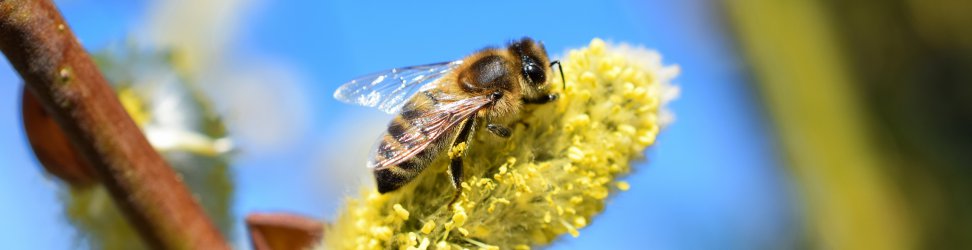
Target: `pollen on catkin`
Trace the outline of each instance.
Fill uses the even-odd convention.
[[[626,45],[612,45],[595,38],[586,48],[570,50],[562,61],[567,89],[560,89],[560,84],[550,84],[561,98],[553,103],[525,107],[520,123],[511,124],[513,131],[511,138],[502,139],[487,133],[478,133],[465,150],[465,172],[461,195],[451,208],[448,204],[455,192],[447,172],[448,160],[442,156],[412,182],[397,191],[381,195],[371,186],[365,187],[362,198],[349,198],[343,211],[327,229],[322,248],[337,249],[527,249],[548,244],[565,233],[579,238],[581,229],[592,223],[592,218],[603,210],[606,200],[613,191],[630,189],[632,185],[617,179],[630,171],[632,161],[641,158],[643,149],[654,143],[659,130],[672,119],[663,106],[677,94],[677,89],[668,82],[678,74],[678,66],[663,66],[659,53]]]

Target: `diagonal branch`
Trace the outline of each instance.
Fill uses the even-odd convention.
[[[176,174],[150,145],[135,124],[124,110],[106,80],[70,30],[51,0],[0,0],[0,49],[25,81],[26,88],[54,118],[79,152],[95,169],[102,183],[108,188],[116,203],[150,246],[166,249],[228,249],[228,245]]]

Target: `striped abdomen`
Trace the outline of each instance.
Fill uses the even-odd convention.
[[[422,127],[428,123],[426,119],[432,119],[436,117],[428,117],[428,109],[439,103],[432,95],[425,93],[420,93],[412,97],[402,109],[400,113],[392,120],[377,146],[372,162],[395,161],[395,157],[401,157],[408,152],[413,152],[413,156],[404,158],[396,164],[375,167],[374,172],[379,193],[394,191],[408,183],[421,173],[426,167],[446,149],[448,145],[454,138],[456,128],[447,128],[427,145],[423,145],[415,142],[422,141],[422,137],[434,136],[433,132],[436,128]]]

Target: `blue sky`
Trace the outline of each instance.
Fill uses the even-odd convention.
[[[497,46],[524,35],[543,40],[552,55],[585,44],[595,37],[645,46],[660,51],[666,64],[678,64],[683,72],[674,82],[681,87],[681,97],[669,106],[677,114],[675,123],[662,132],[657,143],[646,152],[646,158],[626,180],[632,184],[632,190],[615,195],[604,212],[575,238],[566,237],[554,244],[554,249],[715,249],[779,248],[793,242],[793,233],[800,223],[784,167],[779,161],[772,132],[763,115],[740,62],[724,30],[715,3],[704,0],[672,1],[504,1],[481,3],[435,1],[426,3],[343,1],[259,1],[239,19],[239,32],[226,49],[233,54],[256,55],[282,62],[300,76],[296,86],[307,113],[302,134],[289,150],[249,155],[235,161],[237,186],[235,212],[238,218],[255,211],[293,211],[321,218],[332,218],[341,197],[323,197],[316,191],[321,166],[315,163],[314,154],[350,122],[380,116],[379,112],[346,105],[332,100],[330,93],[341,83],[353,77],[381,69],[455,59],[485,46]],[[20,79],[4,59],[0,64],[0,178],[0,219],[5,226],[0,234],[0,249],[76,249],[57,197],[57,184],[45,176],[30,153],[19,118]],[[149,11],[144,1],[114,1],[66,0],[58,2],[72,27],[88,49],[98,49],[132,35]]]

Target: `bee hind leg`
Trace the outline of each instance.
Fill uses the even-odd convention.
[[[460,198],[462,193],[463,169],[463,160],[469,145],[468,143],[472,128],[475,122],[475,118],[471,118],[463,123],[461,130],[452,144],[450,151],[454,150],[458,150],[459,153],[455,154],[450,153],[450,167],[449,171],[452,178],[453,185],[456,189],[454,196],[448,204],[449,209],[451,210],[454,203]],[[463,148],[457,148],[459,147],[465,147]]]
[[[461,197],[462,191],[461,182],[462,184],[463,157],[459,156],[461,157],[456,157],[451,159],[450,168],[450,173],[452,177],[453,184],[456,189],[453,197],[448,204],[449,209],[451,210],[454,203]]]

